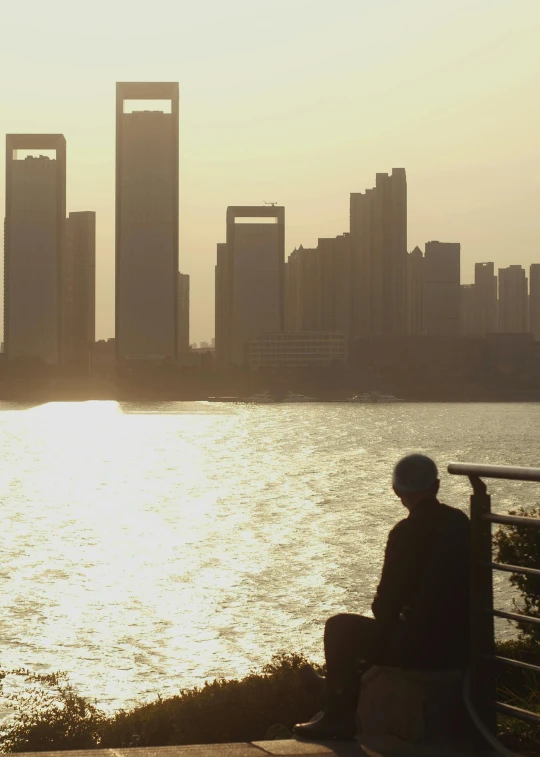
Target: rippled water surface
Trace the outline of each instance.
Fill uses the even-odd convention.
[[[0,482],[2,515],[1,612],[2,666],[26,666],[37,671],[66,670],[78,689],[105,706],[116,707],[170,693],[216,676],[237,677],[266,663],[278,650],[301,651],[320,660],[322,624],[327,616],[339,611],[367,612],[379,574],[387,532],[406,513],[388,486],[391,468],[398,457],[412,450],[433,454],[442,470],[450,460],[539,465],[540,405],[438,404],[359,405],[317,404],[253,406],[188,403],[119,404],[112,402],[47,404],[33,408],[0,403]],[[540,501],[537,485],[493,481],[494,507],[501,512],[516,504]],[[443,474],[441,498],[449,504],[467,508],[468,481]],[[510,601],[506,583],[499,586],[503,604]]]

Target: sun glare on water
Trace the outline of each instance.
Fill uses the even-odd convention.
[[[367,612],[376,586],[388,531],[404,514],[390,487],[390,470],[398,457],[414,448],[434,453],[442,468],[451,459],[533,464],[540,406],[507,406],[504,427],[500,425],[500,406],[421,406],[344,407],[339,405],[215,406],[204,403],[86,403],[53,403],[31,408],[0,405],[0,504],[2,515],[2,664],[7,668],[25,666],[37,672],[65,671],[80,692],[111,708],[125,706],[215,677],[238,677],[264,664],[278,651],[303,651],[314,660],[322,658],[321,631],[326,617],[340,611]],[[469,483],[445,477],[442,486],[445,502],[467,508]],[[518,503],[519,487],[505,489],[502,481],[493,502],[506,509]]]

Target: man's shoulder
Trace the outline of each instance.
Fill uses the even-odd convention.
[[[407,535],[419,528],[423,528],[426,520],[430,520],[434,517],[439,518],[441,517],[449,523],[467,528],[469,524],[469,518],[463,511],[458,508],[447,505],[438,500],[433,509],[424,511],[420,517],[416,514],[412,517],[407,517],[399,521],[391,530],[389,534],[389,538],[399,538]]]
[[[392,528],[389,533],[389,540],[395,539],[399,539],[401,536],[405,536],[410,533],[414,530],[414,526],[411,522],[411,518],[405,518],[396,523]]]
[[[456,523],[460,523],[461,525],[466,526],[470,523],[469,518],[465,512],[458,508],[447,505],[443,503],[439,503],[442,507],[444,513],[446,517]]]

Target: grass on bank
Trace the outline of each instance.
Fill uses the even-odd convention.
[[[15,671],[16,675],[22,676],[27,684],[21,692],[13,695],[14,716],[0,736],[0,750],[6,752],[157,746],[204,743],[242,742],[275,737],[286,737],[294,723],[307,720],[319,709],[321,703],[303,689],[299,680],[299,669],[307,662],[303,656],[293,654],[277,656],[259,673],[253,673],[241,680],[216,680],[199,688],[181,691],[178,695],[146,704],[109,716],[75,692],[64,675],[36,676],[24,671]],[[514,669],[501,671],[498,683],[500,700],[540,713],[540,677]],[[533,725],[502,717],[499,722],[502,739],[510,748],[540,748],[540,736]],[[526,661],[539,662],[538,644],[523,640],[499,644],[498,654]]]

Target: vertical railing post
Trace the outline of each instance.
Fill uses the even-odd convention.
[[[491,513],[491,499],[484,482],[476,476],[469,476],[474,491],[470,498],[471,514],[470,588],[471,612],[471,673],[472,697],[478,714],[491,733],[496,734],[496,713],[491,705],[495,702],[495,691],[494,668],[492,658],[494,654],[493,580],[492,569],[490,565],[492,561],[492,543],[491,522],[483,517]]]

